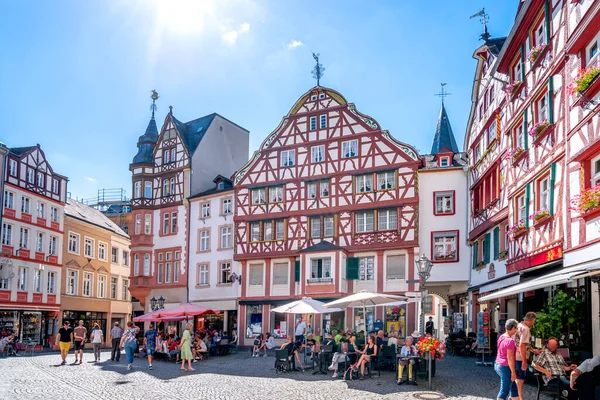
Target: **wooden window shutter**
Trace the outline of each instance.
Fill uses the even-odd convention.
[[[523,44],[522,43],[520,47],[521,65],[521,81],[524,85],[525,83],[525,58],[526,60],[525,51],[525,45]]]
[[[484,238],[483,245],[483,262],[486,264],[490,262],[490,247],[491,235],[490,233],[486,233]]]
[[[478,258],[478,241],[475,241],[472,247],[473,264],[472,268],[474,269],[477,268]]]
[[[550,179],[549,184],[549,192],[550,190],[549,197],[550,197],[549,202],[549,215],[554,215],[554,191],[556,168],[556,162],[553,162],[551,165]]]
[[[548,87],[548,94],[547,92],[548,100],[548,120],[550,124],[554,124],[553,100],[553,76],[549,76]]]
[[[500,229],[497,225],[493,232],[493,240],[494,248],[493,246],[494,252],[493,259],[496,260],[498,259],[500,251]]]
[[[358,280],[359,276],[359,258],[357,257],[348,257],[346,263],[346,279],[349,280]]]
[[[300,260],[296,260],[295,263],[294,278],[294,282],[300,282]]]
[[[531,193],[530,183],[529,182],[526,186],[525,206],[525,222],[526,228],[529,228],[530,224],[529,223],[529,205]]]
[[[527,109],[524,109],[523,114],[523,124],[524,150],[528,150],[528,138],[529,136],[527,130]]]

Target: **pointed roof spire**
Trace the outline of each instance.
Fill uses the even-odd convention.
[[[445,109],[444,102],[441,106],[440,115],[438,121],[431,151],[431,154],[434,155],[438,154],[441,150],[445,148],[455,153],[459,152],[457,144],[450,124],[448,116]]]
[[[138,151],[134,157],[132,163],[153,163],[153,153],[154,147],[158,138],[158,131],[154,116],[156,108],[155,101],[159,98],[158,93],[153,89],[151,97],[153,101],[151,107],[152,115],[144,134],[139,137],[137,145]]]

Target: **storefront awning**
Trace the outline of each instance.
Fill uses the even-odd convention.
[[[517,274],[485,285],[482,285],[479,289],[479,294],[487,293],[496,290],[512,286],[518,284],[520,281],[520,276],[521,275]]]
[[[520,283],[479,298],[478,301],[486,301],[534,290],[566,283],[572,280],[596,274],[600,274],[600,263],[592,264],[564,268],[534,279]]]

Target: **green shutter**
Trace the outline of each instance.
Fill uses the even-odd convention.
[[[483,244],[483,260],[486,265],[490,262],[490,247],[491,235],[490,233],[486,233]]]
[[[500,229],[497,225],[494,230],[493,233],[493,240],[494,248],[493,246],[494,252],[493,259],[496,260],[498,259],[500,251]]]
[[[475,241],[472,247],[473,264],[472,268],[475,269],[477,268],[478,258],[478,241]]]
[[[525,81],[525,45],[523,44],[521,44],[521,81],[524,85]]]
[[[556,162],[551,163],[550,184],[550,188],[549,186],[550,194],[549,204],[550,208],[549,213],[551,216],[554,215],[554,191],[556,168]]]
[[[528,150],[528,138],[529,136],[527,130],[527,108],[525,108],[523,112],[523,124],[524,150]]]
[[[294,275],[295,273],[294,280],[296,282],[300,282],[300,260],[296,260],[295,263],[295,270]]]
[[[549,45],[550,43],[551,38],[550,31],[550,23],[549,10],[548,3],[546,0],[544,3],[544,10],[546,38],[546,44]]]
[[[553,76],[549,76],[548,87],[548,120],[550,124],[554,124],[553,101]]]
[[[349,280],[358,280],[359,278],[359,258],[357,257],[348,257],[346,261],[346,279]]]
[[[528,219],[529,213],[529,205],[531,193],[530,192],[530,185],[529,182],[526,186],[525,208],[525,222],[526,228],[529,228],[529,217]]]

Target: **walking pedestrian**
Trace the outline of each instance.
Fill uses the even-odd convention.
[[[111,357],[111,361],[119,362],[121,353],[120,348],[120,341],[123,334],[123,330],[119,326],[119,322],[114,322],[114,326],[111,330],[110,335],[111,333],[112,346]]]
[[[66,360],[70,348],[73,344],[73,330],[70,326],[70,322],[64,320],[63,327],[59,329],[56,341],[56,345],[59,346],[60,351],[62,360],[61,365],[66,365]]]
[[[155,329],[154,324],[151,323],[148,330],[144,333],[144,345],[146,349],[147,358],[148,358],[149,369],[153,370],[152,361],[155,350],[157,346],[157,332]]]
[[[78,320],[78,326],[74,328],[73,332],[74,334],[74,346],[75,360],[74,364],[78,364],[78,360],[80,365],[82,364],[83,355],[83,351],[87,334],[87,330],[84,326],[84,320]],[[77,359],[79,354],[79,360]]]
[[[180,352],[182,353],[180,354],[182,362],[181,366],[181,370],[193,371],[195,370],[192,366],[193,355],[191,349],[191,334],[192,324],[187,324],[186,329],[183,333],[182,338]],[[186,360],[188,363],[188,367],[186,370],[185,365]]]
[[[100,354],[101,346],[104,341],[104,337],[103,332],[100,328],[99,324],[95,322],[94,327],[94,329],[91,335],[91,341],[93,346],[94,356],[95,359],[94,362],[99,362],[100,360]]]
[[[514,340],[517,348],[516,353],[517,386],[519,395],[519,400],[523,400],[523,387],[527,376],[528,364],[528,359],[531,351],[532,352],[537,355],[539,351],[530,349],[531,335],[530,328],[534,325],[536,318],[536,314],[533,312],[527,312],[522,322],[518,324],[517,331],[514,336]]]
[[[505,325],[506,333],[502,334],[498,339],[497,354],[495,365],[495,370],[501,379],[499,392],[497,396],[497,400],[506,400],[510,393],[510,399],[517,399],[519,395],[516,382],[517,378],[515,353],[517,352],[514,336],[517,331],[518,322],[513,319],[508,319]]]
[[[127,324],[127,328],[124,332],[121,338],[120,346],[125,349],[128,364],[127,369],[131,371],[134,358],[134,353],[137,346],[137,341],[136,336],[139,331],[139,327],[135,326],[131,320]]]

